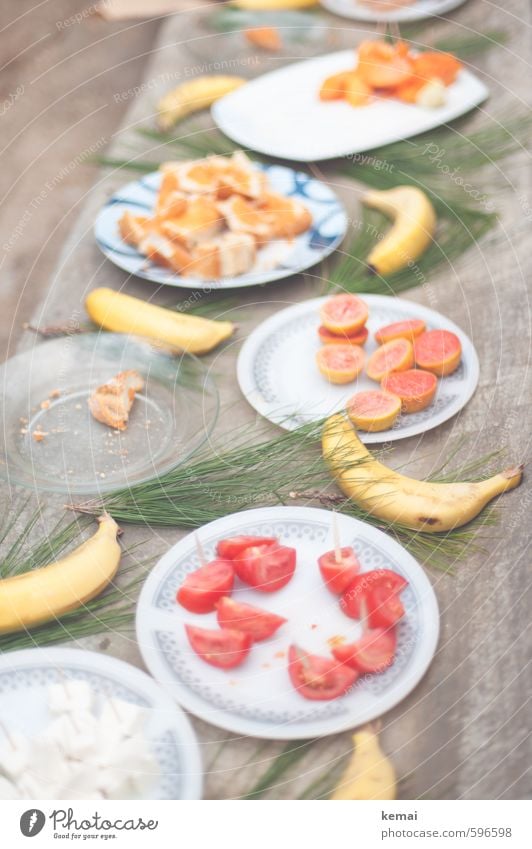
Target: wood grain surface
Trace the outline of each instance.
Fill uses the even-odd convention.
[[[53,22],[83,11],[82,5],[62,2],[43,12],[30,3],[12,5],[11,16],[26,15],[9,29],[18,35],[7,46],[10,76],[2,79],[5,98],[22,82],[26,89],[2,119],[11,126],[1,168],[7,198],[0,208],[3,245],[14,243],[3,255],[1,301],[5,350],[10,353],[42,343],[35,335],[20,330],[23,319],[40,325],[84,320],[83,299],[93,287],[108,286],[166,305],[180,305],[192,293],[159,287],[127,276],[101,256],[91,235],[94,218],[103,201],[131,175],[96,170],[83,154],[103,137],[108,155],[163,160],[164,152],[135,133],[139,126],[151,126],[157,98],[177,80],[230,62],[233,73],[252,76],[278,66],[276,56],[251,54],[231,35],[211,34],[202,22],[202,12],[178,15],[161,23],[109,24],[91,16],[61,29]],[[531,622],[532,590],[529,544],[532,501],[527,481],[500,502],[498,524],[483,532],[484,551],[471,551],[450,577],[428,570],[441,607],[442,638],[432,667],[416,690],[383,720],[383,746],[399,771],[401,798],[465,799],[532,798]],[[481,361],[481,380],[476,394],[461,414],[437,430],[397,445],[390,458],[394,465],[407,464],[410,474],[428,474],[463,437],[462,459],[505,446],[510,459],[526,461],[529,448],[531,391],[530,368],[530,250],[526,243],[531,217],[529,157],[524,150],[482,175],[501,215],[497,229],[452,266],[448,265],[405,297],[443,312],[472,337]],[[509,39],[471,64],[488,83],[492,96],[467,125],[474,128],[489,116],[503,116],[528,105],[530,50],[526,29],[531,11],[525,0],[508,0],[504,4],[470,0],[448,19],[427,23],[415,38],[423,45],[436,35],[503,29]],[[319,267],[299,278],[237,293],[239,334],[229,346],[205,359],[217,373],[224,410],[230,410],[232,423],[253,422],[255,415],[241,397],[235,379],[235,358],[246,334],[277,309],[315,294],[325,270]],[[236,737],[193,719],[200,741],[207,775],[206,798],[234,798],[248,791],[283,745]],[[269,797],[296,799],[308,784],[350,748],[350,736],[345,734],[314,743]],[[142,556],[161,553],[182,536],[181,530],[125,527],[126,544],[144,540]],[[143,666],[132,634],[91,638],[79,643]],[[330,17],[327,49],[355,46],[372,28]],[[333,162],[316,171],[341,194],[352,216],[357,216],[361,185],[345,183]],[[31,202],[64,165],[78,162],[36,206]],[[39,499],[50,522],[60,514],[64,500],[44,494]],[[5,500],[25,497],[4,487]],[[19,236],[15,226],[27,217]]]

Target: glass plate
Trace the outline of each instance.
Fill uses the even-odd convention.
[[[200,361],[191,355],[173,356],[155,348],[147,341],[119,334],[91,333],[64,337],[43,343],[7,361],[0,369],[2,392],[1,409],[4,443],[0,472],[8,481],[35,489],[80,494],[98,494],[151,479],[183,461],[202,445],[211,433],[217,419],[219,404],[216,386]],[[88,397],[93,390],[119,372],[130,368],[138,371],[145,379],[145,388],[136,395],[126,431],[115,430],[95,421],[88,408]]]

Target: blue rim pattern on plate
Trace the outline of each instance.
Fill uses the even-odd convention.
[[[347,217],[343,206],[332,190],[325,184],[303,172],[298,172],[284,166],[254,163],[267,174],[273,190],[284,195],[300,199],[309,209],[313,218],[313,227],[293,240],[293,245],[282,262],[274,268],[250,272],[236,277],[210,281],[181,276],[148,260],[134,248],[123,241],[118,230],[118,220],[127,209],[132,209],[140,214],[152,215],[156,196],[162,177],[161,172],[154,172],[124,186],[109,199],[98,215],[94,228],[96,243],[105,256],[116,265],[133,275],[159,284],[194,289],[226,289],[264,284],[301,272],[316,264],[332,253],[339,245],[344,237],[347,227]]]

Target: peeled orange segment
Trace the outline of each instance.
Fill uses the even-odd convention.
[[[346,344],[359,346],[363,346],[367,340],[369,334],[367,328],[363,327],[353,334],[342,333],[338,334],[333,333],[321,324],[318,329],[318,334],[321,342],[326,345],[333,344]]]
[[[438,381],[436,376],[432,373],[418,369],[410,369],[405,371],[393,373],[384,378],[381,383],[382,389],[395,395],[400,399],[402,411],[406,413],[413,413],[421,411],[431,404],[436,393]]]
[[[337,384],[345,384],[354,381],[364,367],[365,357],[364,351],[358,347],[350,345],[326,345],[317,352],[316,356],[316,360],[319,371],[330,383]]]
[[[357,73],[352,73],[349,77],[346,83],[344,97],[351,106],[358,106],[365,105],[369,100],[373,93],[372,89],[368,85]]]
[[[393,372],[397,372],[404,371],[413,367],[414,363],[414,356],[412,343],[406,339],[400,338],[391,341],[379,347],[371,356],[368,361],[366,370],[369,377],[373,380],[379,382]]]
[[[391,428],[401,412],[401,399],[387,391],[371,390],[355,394],[349,401],[346,408],[349,417],[358,429],[373,432],[378,432]]]
[[[374,335],[377,342],[381,345],[393,340],[400,338],[406,339],[412,342],[422,333],[426,330],[426,325],[424,321],[420,319],[410,319],[393,323],[385,326],[376,331]]]
[[[381,41],[365,41],[358,47],[358,64],[356,69],[359,76],[370,88],[394,88],[400,85],[412,75],[413,70],[412,61],[409,55],[405,53],[402,45],[399,49],[394,45]]]
[[[462,63],[452,54],[440,52],[428,52],[430,51],[419,54],[413,58],[413,74],[415,78],[421,80],[424,84],[431,79],[439,79],[447,86],[453,83],[462,67]]]
[[[322,324],[333,333],[338,335],[343,334],[347,334],[352,335],[364,326],[368,318],[368,310],[367,306],[363,300],[354,295],[346,293],[342,293],[334,296],[327,300],[321,308],[320,313]]]
[[[343,99],[345,95],[347,83],[353,72],[341,72],[325,79],[319,91],[319,98],[324,101],[337,100]]]
[[[460,340],[454,333],[444,330],[432,330],[424,333],[415,341],[414,348],[415,361],[417,366],[438,376],[444,376],[453,373],[460,363],[462,350]]]

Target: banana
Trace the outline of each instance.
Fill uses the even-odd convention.
[[[181,84],[164,96],[157,105],[159,126],[164,131],[168,130],[181,119],[197,111],[208,108],[218,99],[235,90],[247,82],[244,78],[236,76],[216,75],[206,75]]]
[[[522,478],[522,466],[511,468],[481,482],[432,483],[418,480],[399,474],[377,461],[360,440],[352,426],[340,413],[329,418],[324,425],[322,440],[322,451],[343,493],[371,515],[391,523],[399,523],[410,528],[435,533],[451,530],[467,523],[477,516],[487,503],[500,494],[518,486]]]
[[[97,288],[88,295],[85,302],[86,311],[97,326],[114,332],[132,334],[146,337],[161,345],[169,346],[172,350],[198,354],[207,353],[232,335],[235,326],[229,321],[217,321],[195,316],[188,315],[157,306],[107,288]]]
[[[391,229],[370,253],[367,259],[371,271],[383,275],[392,274],[414,263],[430,244],[436,228],[436,213],[427,195],[418,188],[410,186],[400,186],[386,191],[370,191],[363,196],[362,201],[365,205],[378,210],[393,219],[394,223]]]
[[[309,7],[317,5],[318,0],[233,0],[231,5],[241,9],[262,11],[263,10],[291,10],[301,8]]]
[[[371,725],[353,734],[352,738],[354,746],[353,754],[330,800],[394,800],[396,796],[396,777],[394,768],[390,760],[385,756],[380,747],[378,734]]]
[[[114,520],[106,514],[99,519],[99,528],[93,536],[65,557],[47,566],[9,578],[0,580],[0,634],[25,630],[56,618],[79,607],[99,594],[115,576],[120,562],[121,550],[117,540],[118,527]]]

